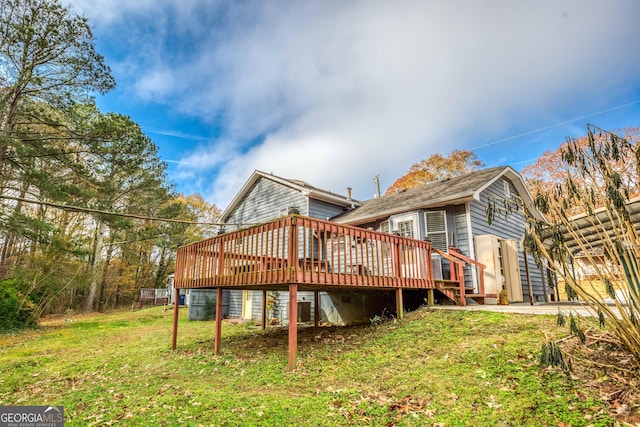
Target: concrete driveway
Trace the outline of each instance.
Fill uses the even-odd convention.
[[[565,313],[572,312],[582,316],[595,316],[583,302],[577,301],[573,302],[560,302],[538,303],[534,305],[527,303],[511,303],[507,305],[490,305],[472,304],[465,306],[446,305],[434,306],[433,309],[448,310],[477,311],[489,311],[507,313],[514,313],[540,315],[544,314],[551,315],[555,315],[560,311]],[[618,309],[614,306],[609,305],[616,313]]]

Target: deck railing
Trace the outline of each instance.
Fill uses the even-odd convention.
[[[312,218],[294,215],[218,236],[179,248],[176,261],[175,288],[231,287],[244,288],[284,285],[294,283],[311,288],[332,286],[384,288],[434,288],[431,260],[431,243]]]

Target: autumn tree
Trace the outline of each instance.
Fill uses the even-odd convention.
[[[72,138],[68,131],[68,115],[73,111],[72,106],[78,103],[90,103],[94,93],[104,93],[114,87],[115,83],[101,56],[95,52],[92,34],[87,20],[54,0],[0,0],[0,195],[16,195],[23,199],[28,197],[60,199],[64,193],[76,191],[64,174],[78,165],[68,151],[74,152],[78,148],[70,146]],[[1,262],[6,260],[20,238],[27,238],[34,242],[46,237],[47,224],[29,213],[25,214],[22,202],[0,202],[0,220],[3,229]]]
[[[588,149],[591,145],[595,146],[602,145],[609,134],[599,131],[594,131],[591,136],[587,135],[573,139],[569,138],[554,151],[546,151],[538,158],[536,162],[523,168],[521,173],[531,192],[542,191],[547,192],[552,191],[554,187],[561,185],[565,182],[568,175],[573,176],[573,182],[578,186],[586,185],[577,167],[565,161],[563,157],[570,145],[578,147],[582,150]],[[636,170],[635,159],[631,156],[623,156],[617,159],[611,159],[611,167],[615,168],[621,179],[634,195],[639,195],[639,176]],[[634,147],[640,146],[640,128],[628,128],[615,131],[615,134],[619,134]],[[603,204],[605,200],[600,200],[598,204]],[[602,181],[603,177],[599,177],[598,181]],[[600,198],[602,194],[595,195]]]
[[[412,165],[407,174],[399,178],[386,190],[385,195],[391,194],[430,182],[456,177],[475,171],[484,165],[471,150],[453,150],[447,157],[440,154],[435,154]]]

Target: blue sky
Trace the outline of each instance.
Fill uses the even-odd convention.
[[[118,85],[114,91],[96,100],[101,110],[130,115],[157,144],[162,159],[169,163],[169,178],[184,194],[199,193],[223,209],[255,169],[305,181],[342,195],[352,186],[354,198],[367,199],[374,195],[374,176],[379,176],[383,192],[414,163],[435,153],[447,154],[455,149],[473,149],[486,166],[510,165],[519,170],[548,150],[554,150],[569,136],[584,135],[586,122],[608,129],[640,126],[640,3],[634,0],[516,1],[336,1],[72,0],[73,8],[90,19],[98,50],[111,68]]]

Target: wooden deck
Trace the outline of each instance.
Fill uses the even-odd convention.
[[[363,290],[395,289],[398,316],[402,317],[402,289],[429,289],[429,303],[433,304],[433,290],[437,290],[458,305],[465,305],[467,297],[483,298],[483,265],[450,248],[448,253],[433,248],[430,242],[422,241],[307,217],[293,215],[266,223],[224,234],[179,248],[177,253],[174,285],[175,289],[186,288],[206,288],[218,290],[218,303],[221,303],[221,289],[289,290],[290,369],[295,368],[295,349],[298,345],[295,336],[297,291],[301,290],[328,291],[339,289]],[[450,276],[447,280],[434,278],[432,263],[434,253],[449,261]],[[465,269],[476,269],[480,285],[478,290],[465,288]],[[177,304],[174,319],[173,349],[176,345],[177,325]],[[220,317],[216,329],[216,355],[219,348]]]
[[[463,267],[476,265],[481,271],[484,266],[452,250],[446,253],[432,249],[430,242],[422,241],[301,216],[290,216],[270,222],[219,236],[178,248],[174,287],[180,288],[285,289],[294,282],[300,290],[329,290],[334,288],[409,289],[438,289],[458,304],[464,305],[466,301],[458,296],[465,293]],[[438,281],[433,278],[432,255],[436,252],[451,263],[451,279]],[[452,289],[452,283],[457,293],[446,291]]]

